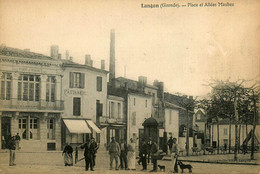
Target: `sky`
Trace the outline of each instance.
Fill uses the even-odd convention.
[[[260,47],[259,41],[260,35],[260,1],[254,0],[228,0],[224,2],[234,3],[234,7],[191,7],[169,8],[141,8],[141,4],[157,4],[166,3],[170,4],[177,3],[181,4],[206,2],[207,1],[195,0],[113,0],[107,1],[103,0],[89,1],[77,0],[73,1],[69,0],[14,0],[10,1],[0,0],[0,43],[10,47],[22,49],[28,48],[33,52],[50,55],[50,46],[54,44],[59,46],[59,51],[65,59],[65,50],[68,50],[76,63],[84,63],[86,54],[90,54],[95,66],[99,68],[101,59],[106,60],[106,69],[109,70],[110,30],[115,29],[116,77],[123,76],[137,81],[139,76],[146,76],[150,85],[155,80],[163,81],[167,92],[191,95],[204,95],[211,90],[206,84],[212,79],[225,80],[229,78],[233,80],[240,79],[252,79],[259,75]],[[211,0],[210,2],[217,3],[217,1]]]

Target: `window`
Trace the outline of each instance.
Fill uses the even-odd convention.
[[[47,138],[50,139],[55,139],[55,120],[53,119],[48,119],[47,122]]]
[[[226,128],[224,128],[224,135],[228,135],[228,129]]]
[[[111,102],[111,118],[115,118],[115,103],[113,102]]]
[[[11,98],[11,73],[2,73],[1,82],[1,100],[10,100]]]
[[[70,88],[84,88],[85,82],[85,74],[83,73],[70,72]]]
[[[55,100],[55,77],[53,76],[48,76],[46,84],[46,101],[49,101],[54,102]]]
[[[134,99],[133,103],[134,102],[133,104],[135,107],[136,101],[135,97]]]
[[[19,134],[22,135],[22,139],[37,139],[39,138],[38,133],[39,135],[39,130],[38,119],[36,118],[29,118],[31,119],[25,118],[20,118],[19,121]],[[29,136],[27,132],[27,131],[29,130]],[[26,126],[28,125],[29,127]],[[29,120],[29,124],[28,122]]]
[[[29,101],[39,101],[40,95],[40,76],[38,75],[32,75],[22,74],[24,75],[20,75],[18,79],[18,100]]]
[[[118,103],[118,118],[121,118],[121,103]]]
[[[26,139],[27,135],[26,136],[27,123],[27,119],[25,118],[20,118],[19,121],[19,134],[22,135],[22,139]]]
[[[76,116],[80,116],[81,114],[81,98],[73,98],[73,115]]]
[[[201,118],[201,114],[198,114],[197,116],[197,120],[200,120]]]
[[[147,109],[147,100],[145,100],[145,106]]]
[[[136,124],[136,112],[133,112],[132,115],[132,125],[135,126]]]
[[[97,77],[97,91],[102,91],[102,77]]]
[[[172,110],[170,110],[169,113],[169,124],[172,124]]]
[[[152,93],[152,103],[154,106],[155,102],[155,93]]]

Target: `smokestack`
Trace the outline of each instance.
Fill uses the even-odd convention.
[[[105,70],[105,60],[101,60],[101,69],[104,70]]]
[[[85,65],[91,66],[91,56],[89,55],[85,55]]]
[[[65,53],[66,59],[67,60],[69,60],[69,51],[67,49]]]
[[[52,58],[57,59],[58,59],[59,49],[60,48],[56,45],[52,45],[51,48],[50,53]]]
[[[113,28],[110,33],[110,60],[109,75],[109,82],[111,83],[115,78],[115,31]]]

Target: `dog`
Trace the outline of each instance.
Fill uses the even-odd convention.
[[[189,164],[184,164],[180,161],[178,161],[178,165],[179,165],[182,171],[182,174],[184,169],[189,169],[189,173],[193,172],[192,171],[192,166]]]
[[[161,171],[165,172],[165,166],[161,165],[158,165],[158,166],[160,170]]]

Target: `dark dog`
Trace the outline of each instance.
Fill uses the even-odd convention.
[[[159,165],[157,166],[161,169],[159,170],[165,172],[165,166]]]
[[[192,171],[192,166],[188,164],[184,164],[180,161],[178,161],[178,165],[179,165],[182,171],[182,174],[184,169],[189,169],[189,173],[193,172]]]

